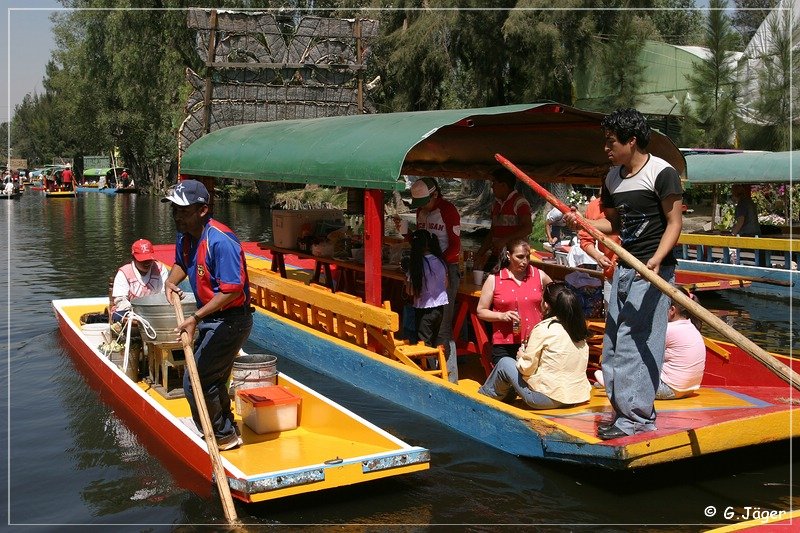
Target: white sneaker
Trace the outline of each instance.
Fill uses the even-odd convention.
[[[217,439],[217,446],[220,451],[224,451],[231,450],[237,448],[243,444],[243,440],[235,433],[230,436],[223,439]]]

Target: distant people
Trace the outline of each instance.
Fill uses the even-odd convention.
[[[123,169],[123,170],[120,176],[120,179],[122,183],[122,187],[126,188],[130,187],[130,183],[131,183],[130,177],[126,169]]]
[[[672,299],[668,312],[668,321],[666,335],[664,363],[661,374],[659,387],[656,393],[656,399],[663,400],[679,399],[689,396],[696,390],[700,388],[704,372],[706,357],[706,350],[703,338],[695,323],[683,306]],[[598,369],[594,374],[601,386],[604,382],[602,371]],[[685,289],[679,288],[683,293],[692,300],[697,301],[696,296]]]
[[[67,163],[65,169],[61,173],[61,182],[64,190],[70,191],[74,191],[74,177],[73,173],[71,169],[71,164]]]
[[[448,301],[447,288],[447,266],[440,249],[438,239],[432,234],[426,230],[416,230],[411,235],[411,252],[406,286],[408,294],[413,298],[417,338],[428,346],[435,347]]]
[[[123,317],[131,308],[131,300],[137,298],[163,292],[168,273],[167,268],[156,259],[152,243],[145,239],[139,239],[131,246],[132,261],[121,266],[118,270],[113,282],[112,295],[113,301],[111,311],[112,319],[115,323],[121,321]]]
[[[526,344],[520,347],[516,359],[504,358],[500,360],[478,392],[492,398],[510,402],[518,395],[533,409],[547,409],[562,408],[586,402],[591,398],[591,387],[586,375],[589,353],[588,342],[589,332],[577,297],[563,282],[554,282],[545,286],[542,304],[543,320],[534,327]]]
[[[491,214],[491,226],[490,230],[476,254],[476,269],[480,264],[482,270],[489,271],[497,263],[501,249],[509,242],[520,239],[527,240],[532,231],[531,207],[527,200],[515,189],[516,177],[504,167],[498,167],[491,174],[491,188],[495,199],[493,203]]]
[[[431,232],[438,239],[448,270],[448,286],[447,290],[448,302],[444,312],[438,338],[436,344],[444,346],[447,360],[448,379],[457,384],[458,377],[457,354],[452,332],[454,309],[460,281],[459,262],[461,253],[460,224],[460,216],[455,206],[444,198],[436,180],[427,177],[418,179],[411,187],[411,208],[416,210],[416,227]]]
[[[10,196],[13,195],[14,191],[14,187],[13,183],[10,179],[6,178],[5,180],[4,178],[4,183],[3,194]]]
[[[760,225],[758,221],[757,209],[751,197],[751,186],[743,184],[734,184],[731,190],[733,198],[736,203],[735,210],[735,223],[731,230],[732,235],[748,237],[760,236]]]
[[[672,252],[682,229],[682,189],[678,172],[667,162],[649,153],[650,129],[644,116],[635,109],[619,109],[604,118],[601,124],[604,131],[606,153],[612,165],[605,179],[601,194],[606,220],[589,220],[594,227],[606,234],[619,233],[623,247],[651,271],[670,283],[674,283],[676,260]],[[602,358],[607,394],[613,410],[611,419],[598,426],[597,435],[603,441],[656,430],[654,401],[659,385],[663,363],[669,298],[629,265],[620,261],[615,269],[605,327]],[[577,227],[576,214],[571,211],[565,215],[569,227]]]
[[[548,244],[554,248],[558,246],[560,242],[566,226],[562,212],[557,208],[553,207],[547,214],[545,220],[545,230]]]
[[[496,365],[504,358],[515,359],[520,345],[534,327],[542,320],[541,305],[543,290],[552,280],[547,274],[530,264],[530,246],[526,240],[518,239],[501,250],[499,262],[483,284],[479,301],[477,305],[477,317],[492,324],[492,362]]]

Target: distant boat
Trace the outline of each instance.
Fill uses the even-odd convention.
[[[8,194],[0,192],[0,199],[7,200],[19,199],[21,197],[22,193],[17,191],[11,194]]]
[[[122,188],[117,188],[116,187],[115,192],[119,194],[131,194],[138,193],[138,188],[134,187],[120,187]]]
[[[47,198],[76,198],[76,191],[72,190],[49,190],[44,193]]]

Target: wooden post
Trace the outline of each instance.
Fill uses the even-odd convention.
[[[188,372],[195,397],[195,401],[209,454],[214,475],[225,517],[229,524],[237,524],[238,520],[227,477],[216,441],[204,396],[191,344],[192,340],[186,331],[181,331],[181,340],[186,362],[186,368]],[[177,325],[183,324],[184,316],[181,301],[174,292],[172,304],[176,314]]]
[[[384,219],[383,206],[384,194],[382,190],[374,189],[364,189],[364,232],[365,264],[365,302],[380,307],[382,303],[381,273],[382,269],[382,245],[384,230]]]
[[[213,88],[211,71],[213,70],[213,65],[215,57],[216,42],[217,11],[212,9],[210,15],[210,24],[208,50],[206,66],[206,71],[204,97],[204,129],[205,133],[210,133],[210,128],[211,101],[213,93]]]
[[[363,51],[362,38],[361,23],[360,19],[356,18],[354,28],[356,43],[356,56],[358,68],[357,73],[357,107],[359,114],[363,114],[364,109],[363,104]]]

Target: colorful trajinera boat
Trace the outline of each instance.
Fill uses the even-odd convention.
[[[316,263],[313,281],[318,281],[321,261],[357,271],[363,279],[363,291],[355,295],[303,282],[311,277],[285,265],[284,251],[268,244],[265,258],[251,257],[249,265],[253,299],[258,308],[251,340],[273,352],[284,354],[301,364],[426,415],[473,438],[515,455],[622,469],[628,469],[791,438],[800,434],[800,421],[792,417],[792,388],[737,347],[711,342],[704,385],[693,397],[656,403],[659,430],[607,441],[598,440],[595,429],[612,415],[604,390],[594,390],[590,402],[568,409],[532,411],[518,400],[513,406],[487,398],[476,391],[490,368],[486,336],[474,310],[480,287],[461,281],[454,332],[463,334],[458,383],[449,383],[441,371],[427,369],[425,360],[436,355],[428,349],[402,341],[398,308],[389,295],[391,284],[403,277],[395,265],[382,264],[384,192],[405,189],[403,175],[487,179],[495,164],[494,154],[501,153],[540,182],[598,184],[609,168],[600,123],[604,116],[556,104],[532,104],[479,109],[435,111],[293,120],[235,126],[210,133],[188,146],[181,160],[181,176],[206,180],[211,191],[214,177],[328,185],[363,190],[364,262],[358,266],[303,255]],[[668,138],[654,131],[649,149],[685,174],[684,158]],[[596,356],[602,337],[598,329],[593,348]],[[798,369],[796,359],[784,358],[785,363]]]
[[[299,399],[296,429],[283,421],[284,430],[257,434],[236,415],[244,444],[237,449],[220,452],[233,497],[245,502],[256,502],[363,482],[428,469],[430,457],[428,450],[407,444],[283,373],[277,373],[277,384]],[[108,298],[82,298],[52,301],[61,332],[77,357],[102,384],[103,391],[118,400],[123,419],[133,419],[132,426],[143,426],[160,450],[168,450],[169,462],[177,459],[184,468],[210,481],[212,473],[211,464],[204,439],[194,427],[187,401],[180,395],[168,394],[149,379],[133,380],[115,361],[102,353],[92,332],[81,325],[81,318],[102,313],[108,303]],[[278,420],[286,418],[286,413],[278,413]]]
[[[683,233],[679,241],[678,267],[686,271],[708,274],[735,276],[753,281],[747,289],[750,292],[789,297],[792,287],[797,287],[800,279],[797,263],[800,245],[792,236],[788,226],[781,230],[772,226],[773,233],[758,238],[723,235],[718,231]],[[741,153],[709,153],[686,155],[688,178],[685,187],[711,186],[716,206],[717,186],[726,184],[763,185],[771,184],[788,186],[800,177],[800,170],[792,164],[792,152],[745,152]]]

